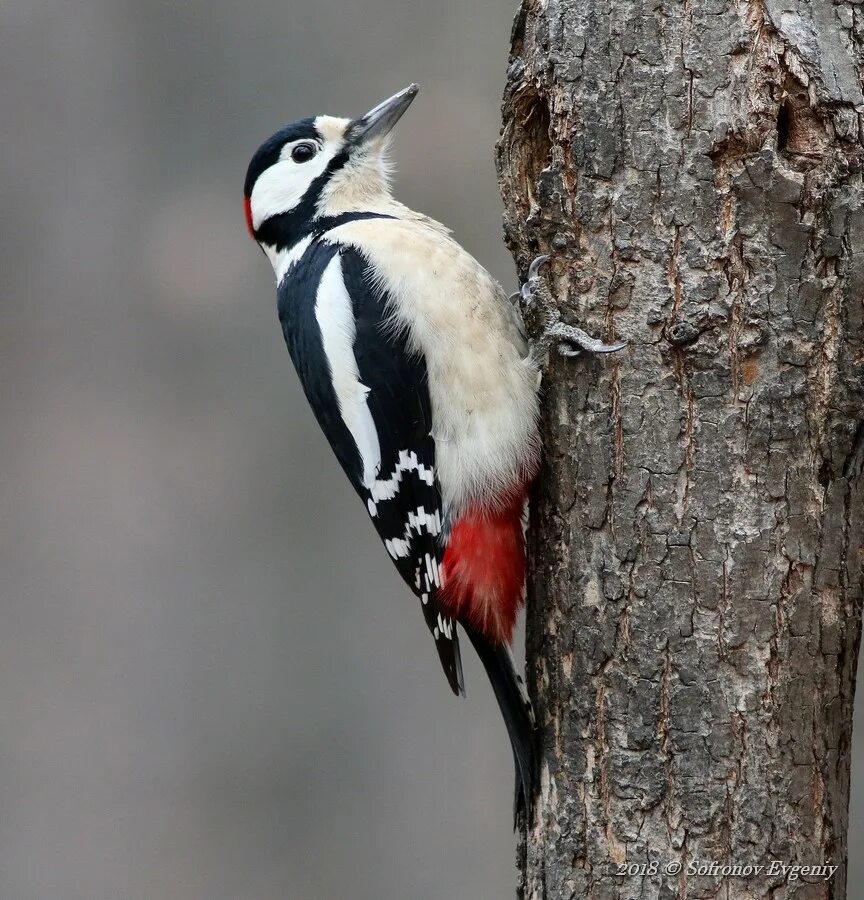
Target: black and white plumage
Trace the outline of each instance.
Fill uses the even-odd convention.
[[[362,500],[394,564],[419,601],[452,690],[465,693],[456,623],[466,630],[487,671],[506,722],[517,764],[517,803],[530,804],[534,779],[532,713],[508,647],[523,595],[525,555],[522,521],[528,486],[536,468],[538,362],[527,346],[519,315],[495,281],[439,224],[395,202],[389,191],[385,153],[388,133],[417,92],[414,85],[354,121],[323,116],[294,122],[265,142],[250,162],[245,187],[247,224],[269,258],[276,274],[279,316],[285,339],[308,400],[343,469]]]
[[[312,408],[339,461],[367,509],[380,536],[403,579],[420,599],[426,621],[432,634],[445,672],[454,692],[464,692],[457,632],[451,618],[442,610],[439,599],[444,509],[434,472],[435,458],[427,374],[422,357],[408,349],[405,334],[387,318],[387,293],[373,288],[374,271],[358,250],[327,238],[327,231],[309,244],[278,285],[278,310],[286,342]]]

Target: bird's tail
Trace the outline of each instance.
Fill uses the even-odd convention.
[[[521,678],[517,673],[511,651],[506,644],[495,644],[474,628],[462,624],[484,666],[503,716],[514,754],[516,773],[516,792],[514,804],[514,819],[517,824],[522,812],[529,821],[536,783],[535,725],[533,711]]]

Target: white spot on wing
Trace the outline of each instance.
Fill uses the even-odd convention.
[[[432,565],[433,579],[436,586],[440,587],[441,581],[440,572],[437,559],[433,557],[432,560]]]
[[[409,556],[410,548],[408,541],[398,538],[385,540],[385,546],[388,552],[394,559],[405,558]]]
[[[453,623],[451,619],[444,617],[439,613],[437,617],[437,626],[436,631],[440,631],[441,634],[447,638],[452,640],[453,632],[452,633]]]

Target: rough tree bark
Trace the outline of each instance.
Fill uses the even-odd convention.
[[[864,69],[864,5],[843,0],[525,0],[515,22],[498,157],[507,237],[522,272],[537,252],[554,254],[548,281],[565,317],[597,336],[627,338],[630,348],[612,358],[552,359],[543,401],[544,467],[534,496],[527,636],[528,677],[538,711],[542,744],[541,795],[522,853],[522,898],[839,898],[844,896],[852,701],[861,622],[864,525],[864,207],[861,74]],[[832,880],[690,875],[691,862],[768,865],[840,863]],[[657,875],[616,877],[620,863],[659,865]],[[681,874],[663,875],[667,863],[681,863]]]

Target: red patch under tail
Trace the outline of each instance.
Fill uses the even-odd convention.
[[[442,563],[444,607],[453,617],[471,625],[495,644],[511,643],[517,615],[522,605],[525,576],[525,544],[522,523],[522,516],[528,488],[522,486],[509,495],[504,504],[493,508],[474,506],[466,510],[454,523]]]

